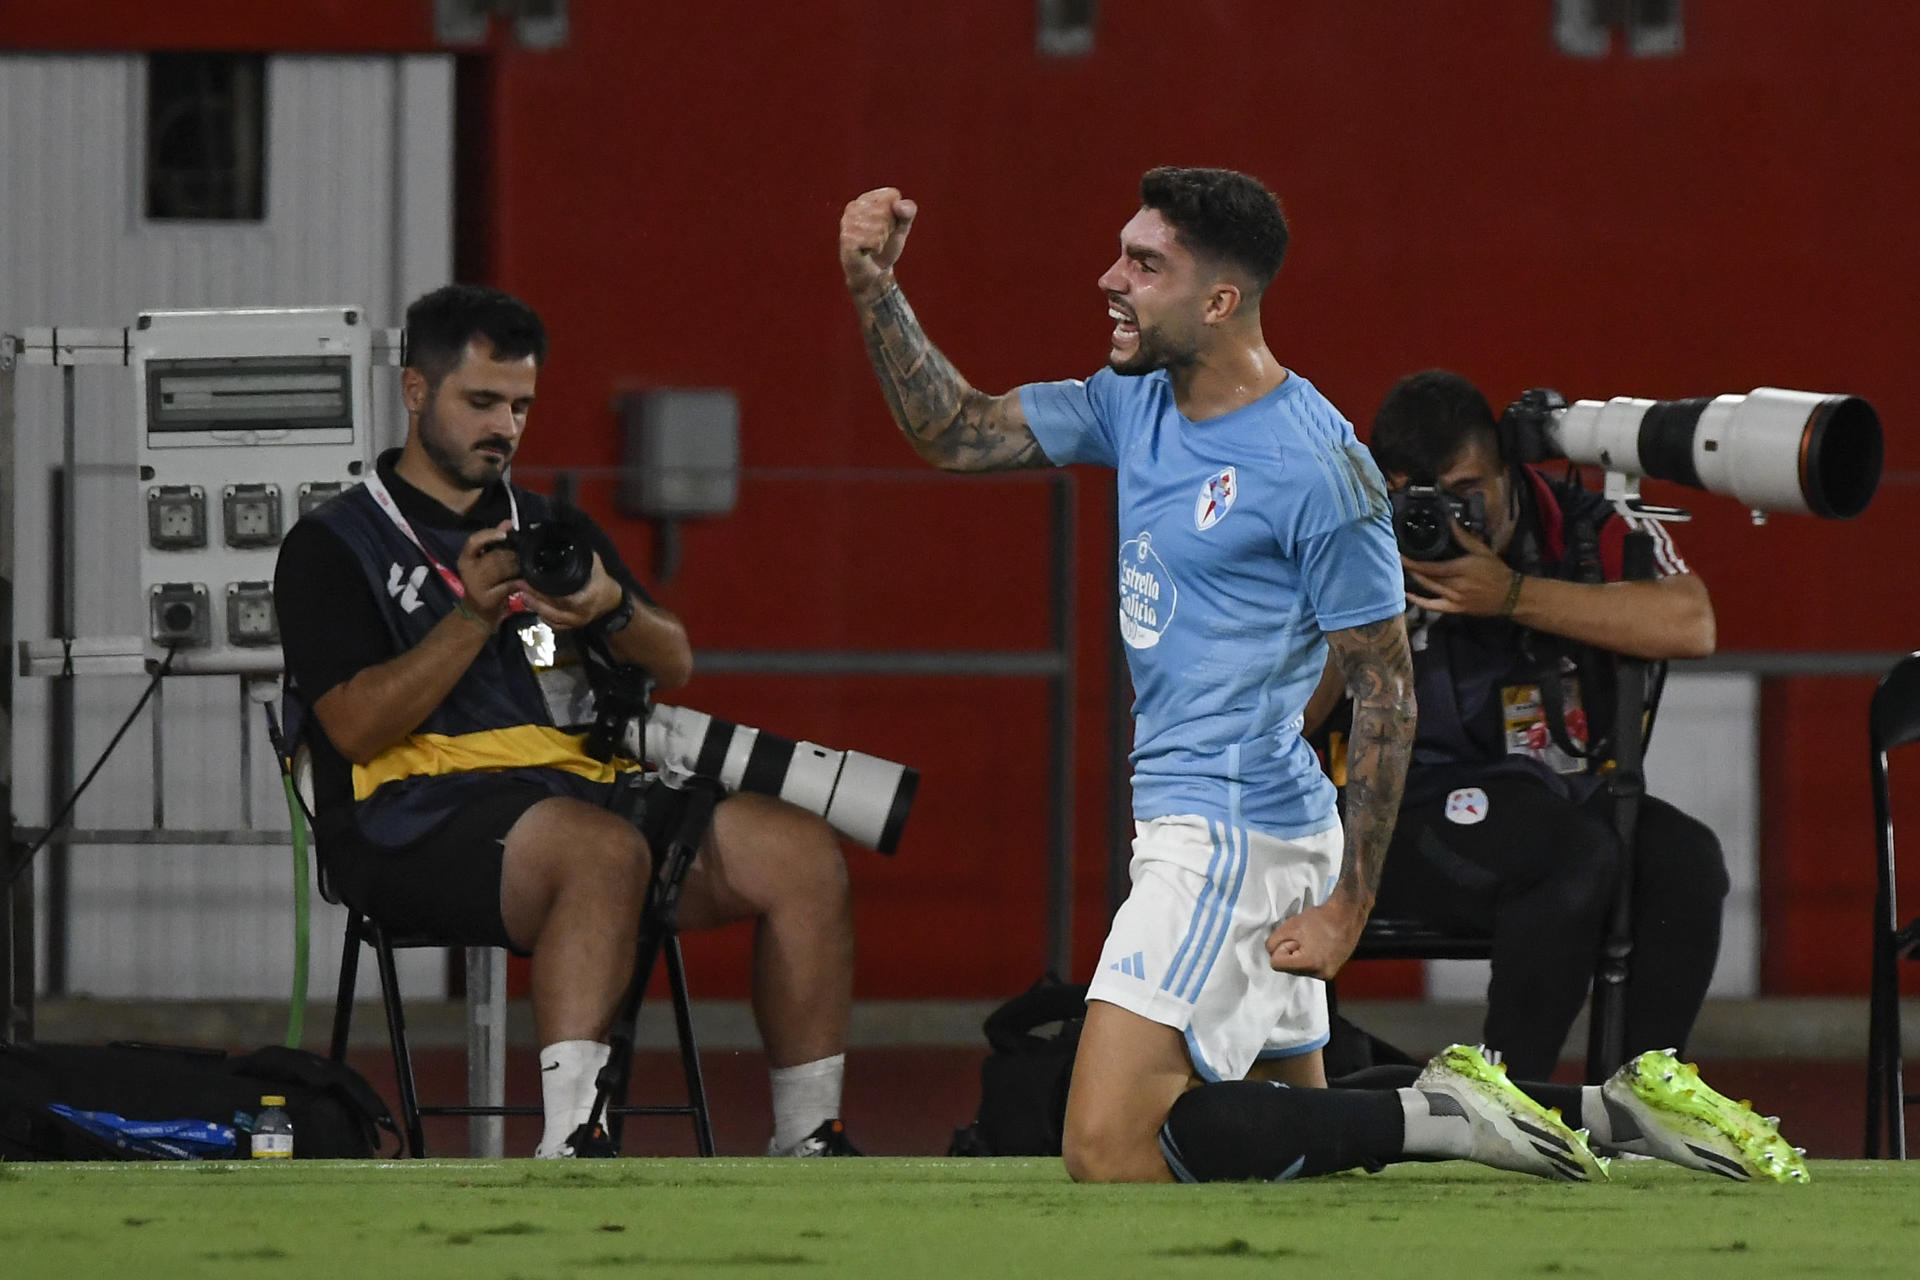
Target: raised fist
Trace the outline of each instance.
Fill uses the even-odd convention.
[[[904,197],[897,188],[889,187],[868,191],[845,206],[840,224],[839,255],[849,289],[856,298],[870,299],[881,294],[892,282],[892,270],[903,250],[918,206]]]

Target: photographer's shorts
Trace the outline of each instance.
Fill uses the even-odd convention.
[[[1195,1073],[1207,1080],[1240,1080],[1257,1058],[1293,1056],[1324,1046],[1329,1030],[1325,983],[1272,970],[1265,943],[1274,926],[1308,907],[1324,902],[1339,871],[1344,837],[1338,824],[1323,832],[1288,841],[1188,814],[1135,824],[1130,895],[1114,918],[1087,999],[1105,1001],[1183,1032]]]
[[[451,944],[513,948],[502,917],[501,898],[505,836],[526,810],[555,793],[531,784],[509,782],[483,791],[429,833],[409,845],[393,848],[335,835],[327,837],[325,851],[333,887],[344,902],[382,924],[393,936],[428,936]]]

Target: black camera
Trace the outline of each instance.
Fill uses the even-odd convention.
[[[1433,485],[1410,484],[1389,493],[1393,526],[1399,549],[1406,558],[1417,561],[1438,561],[1454,558],[1466,552],[1453,534],[1452,521],[1457,519],[1461,526],[1483,541],[1488,537],[1486,509],[1483,496],[1478,492],[1464,499]]]
[[[552,519],[507,532],[499,545],[515,552],[519,561],[521,578],[536,592],[554,598],[570,596],[585,588],[592,578],[595,549],[576,523],[560,519]]]

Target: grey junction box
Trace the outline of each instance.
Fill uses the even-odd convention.
[[[729,514],[737,503],[740,460],[738,399],[730,388],[654,389],[620,395],[614,403],[622,425],[624,474],[617,494],[620,509],[625,515],[669,520]]]

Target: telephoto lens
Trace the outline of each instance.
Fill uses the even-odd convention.
[[[1861,397],[1762,387],[1747,393],[1674,400],[1615,397],[1606,401],[1580,400],[1570,404],[1550,389],[1534,388],[1509,407],[1502,420],[1503,454],[1515,462],[1558,457],[1628,475],[1649,477],[1736,498],[1755,512],[1799,512],[1826,519],[1852,519],[1866,510],[1878,489],[1884,460],[1883,432],[1876,410]]]
[[[644,735],[627,743],[628,755],[636,754],[669,778],[694,776],[716,781],[729,791],[745,791],[774,796],[820,816],[842,836],[888,856],[896,851],[920,781],[917,769],[854,751],[842,751],[785,738],[685,708],[655,703],[643,729],[635,721],[629,733]]]

